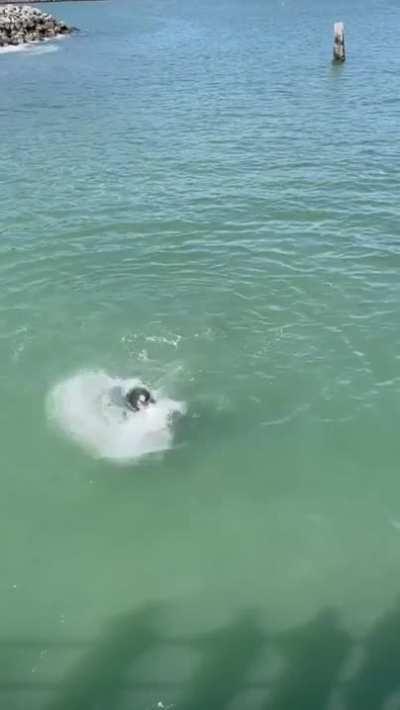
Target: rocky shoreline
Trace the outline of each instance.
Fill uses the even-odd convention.
[[[74,28],[70,27],[48,14],[41,11],[34,7],[25,5],[21,6],[9,5],[0,5],[0,47],[15,46],[22,44],[41,41],[62,35],[66,35],[72,32]]]

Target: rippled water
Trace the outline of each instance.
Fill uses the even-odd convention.
[[[400,483],[398,478],[400,377],[399,87],[398,4],[387,0],[324,1],[267,0],[117,2],[56,5],[58,15],[82,29],[70,39],[0,56],[1,193],[0,281],[2,512],[0,688],[4,708],[70,710],[173,707],[177,710],[262,709],[376,708],[397,689],[397,676],[385,659],[399,656],[399,619]],[[90,449],[50,421],[45,403],[55,387],[63,387],[69,416],[73,408],[66,383],[101,371],[115,383],[137,377],[188,408],[159,452],[124,464],[102,456],[104,430],[99,428],[98,446]],[[330,64],[333,21],[346,21],[349,62],[337,68]]]

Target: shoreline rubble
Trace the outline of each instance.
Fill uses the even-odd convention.
[[[30,5],[8,5],[0,5],[0,47],[16,46],[24,44],[43,41],[72,33],[75,28],[70,27],[65,23],[46,13]]]

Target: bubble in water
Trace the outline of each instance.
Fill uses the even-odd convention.
[[[49,394],[47,405],[49,417],[69,436],[93,456],[123,462],[132,461],[148,454],[167,450],[172,446],[173,436],[173,414],[185,414],[186,408],[184,404],[165,397],[160,392],[155,392],[156,404],[136,413],[127,409],[123,397],[131,387],[142,384],[139,379],[124,379],[112,377],[101,371],[86,371],[77,374],[57,384]]]

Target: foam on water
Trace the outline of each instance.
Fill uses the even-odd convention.
[[[60,47],[54,44],[54,42],[65,37],[56,37],[34,42],[29,42],[14,46],[15,45],[10,45],[0,48],[0,54],[19,53],[19,52],[28,53],[36,56],[55,52],[59,51]]]
[[[173,414],[185,414],[186,407],[184,403],[164,397],[161,391],[155,392],[156,404],[139,413],[130,412],[124,405],[124,395],[133,386],[142,384],[139,379],[124,379],[113,377],[102,371],[83,371],[59,383],[53,388],[48,397],[47,408],[50,419],[66,434],[93,456],[123,462],[132,461],[150,453],[166,451],[171,447],[173,439]]]

